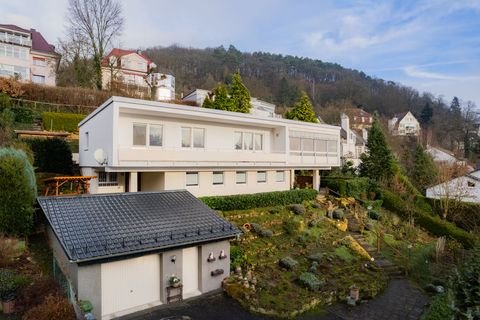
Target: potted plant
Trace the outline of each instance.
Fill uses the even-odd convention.
[[[10,270],[6,269],[0,269],[0,300],[2,301],[3,311],[4,314],[10,314],[14,312],[15,306],[16,292],[19,287],[24,283],[25,279],[24,277],[18,275],[14,272]]]
[[[177,287],[181,285],[181,279],[177,276],[174,274],[169,278],[169,282],[170,286],[175,287]]]

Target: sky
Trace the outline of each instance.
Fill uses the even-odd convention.
[[[218,0],[119,0],[122,6],[125,22],[122,35],[114,41],[114,45],[125,49],[177,45],[199,48],[235,45],[238,50],[248,52],[259,51],[313,58],[340,64],[345,67],[360,70],[371,76],[393,81],[441,96],[448,102],[456,95],[464,101],[471,100],[480,108],[480,0],[400,0],[396,1],[364,0],[355,1],[341,0],[244,0],[240,1]],[[67,0],[0,0],[0,23],[10,23],[26,28],[36,28],[53,44],[65,35]]]

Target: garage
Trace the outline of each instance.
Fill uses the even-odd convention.
[[[102,317],[116,313],[124,313],[130,309],[135,308],[141,308],[150,303],[160,303],[160,256],[155,254],[146,256],[113,262],[105,263],[101,264],[102,312]]]

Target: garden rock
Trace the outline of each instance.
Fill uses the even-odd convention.
[[[338,210],[334,210],[333,213],[332,217],[335,219],[342,219],[344,216],[344,210],[340,209],[336,209]]]
[[[312,291],[316,291],[320,289],[322,283],[313,273],[309,272],[304,272],[299,276],[298,280],[301,285],[307,288]]]
[[[281,259],[280,258],[279,265],[282,267],[286,269],[291,270],[295,268],[298,265],[298,261],[288,256]]]
[[[304,206],[300,204],[292,204],[287,207],[287,208],[292,212],[297,215],[301,215],[305,214],[306,210]]]
[[[322,260],[323,256],[323,254],[321,253],[317,253],[313,254],[309,256],[308,255],[308,259],[313,261],[316,262],[320,262]]]

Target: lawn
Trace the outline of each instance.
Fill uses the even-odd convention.
[[[241,265],[243,272],[242,277],[248,278],[240,280],[240,276],[235,276],[227,290],[234,298],[253,311],[284,317],[294,317],[298,312],[316,308],[320,311],[322,307],[338,300],[345,300],[352,285],[359,286],[362,299],[369,299],[377,295],[386,286],[386,275],[369,267],[369,262],[341,242],[347,234],[337,229],[325,216],[325,210],[313,207],[311,203],[306,203],[306,213],[297,215],[284,207],[225,212],[223,214],[228,220],[245,229],[255,224],[251,231],[245,233],[243,237],[232,246],[232,270]],[[309,289],[298,279],[307,272],[318,280],[319,288]],[[291,269],[279,266],[279,259],[290,257],[299,263]],[[271,230],[273,235],[262,233],[254,229]]]

